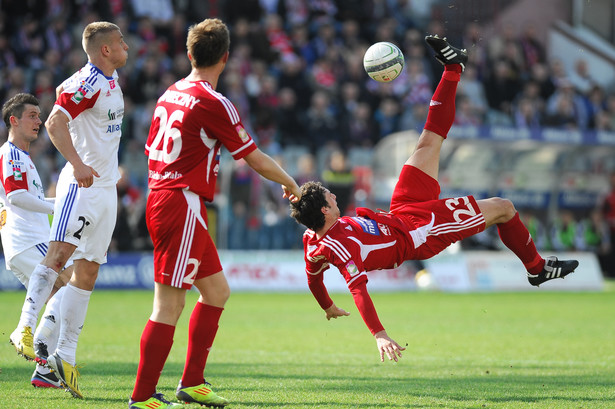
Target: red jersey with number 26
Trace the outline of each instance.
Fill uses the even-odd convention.
[[[169,87],[163,95],[158,99],[144,152],[149,156],[149,189],[187,189],[209,201],[213,200],[219,166],[220,150],[222,146],[226,147],[234,159],[241,159],[256,149],[256,145],[245,129],[236,108],[226,97],[215,91],[209,83],[204,81],[189,82],[183,79]]]

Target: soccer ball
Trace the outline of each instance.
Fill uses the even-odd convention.
[[[378,42],[369,47],[364,56],[363,61],[364,68],[367,74],[373,79],[379,82],[390,82],[400,75],[404,66],[404,56],[400,49],[395,45],[389,42]]]

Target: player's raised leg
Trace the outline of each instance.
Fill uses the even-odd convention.
[[[406,163],[419,169],[437,180],[438,176],[440,150],[443,141],[447,136],[455,118],[455,102],[457,86],[467,58],[465,50],[459,50],[451,46],[444,40],[436,37],[428,36],[426,41],[433,49],[438,60],[443,62],[445,70],[431,100],[426,123],[413,154]],[[446,59],[445,55],[449,55],[448,50],[455,50],[455,57]]]

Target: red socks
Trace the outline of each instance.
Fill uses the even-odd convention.
[[[462,69],[459,64],[451,64],[445,66],[444,72],[431,100],[427,118],[424,128],[446,138],[449,131],[453,123],[455,115],[455,101],[457,85],[460,80],[460,76]]]
[[[539,274],[543,268],[545,261],[538,253],[534,243],[529,232],[521,220],[517,212],[514,217],[508,222],[497,225],[499,235],[503,243],[512,251],[513,251],[522,262],[527,270],[531,274]]]
[[[135,385],[132,395],[132,399],[136,401],[145,401],[151,397],[156,391],[156,387],[161,373],[172,346],[175,327],[170,325],[156,322],[148,320],[141,337],[140,348],[140,358]]]
[[[204,375],[204,371],[209,353],[218,329],[218,323],[224,308],[217,307],[197,302],[189,320],[189,337],[186,362],[182,378],[182,385],[185,387],[197,386],[203,383]]]

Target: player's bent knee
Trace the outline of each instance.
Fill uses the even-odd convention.
[[[515,215],[517,211],[513,203],[508,199],[497,197],[491,198],[495,203],[498,209],[499,216],[498,218],[500,223],[502,222],[506,222],[512,219]]]

